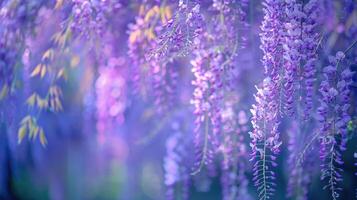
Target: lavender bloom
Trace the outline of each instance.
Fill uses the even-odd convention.
[[[75,33],[80,36],[84,36],[87,39],[92,39],[92,36],[97,37],[95,36],[100,36],[104,33],[104,29],[108,22],[108,20],[106,16],[111,14],[122,6],[118,1],[111,0],[107,1],[102,0],[98,1],[88,0],[72,0],[73,5],[72,10],[72,20],[70,24],[71,27],[74,32]]]
[[[180,199],[188,199],[190,179],[189,170],[186,164],[187,162],[187,158],[188,154],[187,149],[187,143],[184,136],[183,136],[179,126],[175,123],[173,126],[175,133],[167,139],[166,144],[166,155],[164,159],[165,179],[165,184],[167,188],[166,195],[167,199],[171,200],[179,198]]]
[[[126,106],[126,82],[124,74],[125,72],[124,68],[125,62],[123,58],[109,57],[108,60],[99,67],[99,76],[96,82],[96,91],[97,99],[96,103],[97,113],[97,129],[99,136],[99,142],[103,144],[106,138],[105,137],[108,132],[112,132],[115,128],[115,124],[121,124],[125,122],[124,113]]]
[[[235,164],[237,164],[238,165],[226,167],[222,166],[221,182],[222,188],[223,200],[239,199],[246,200],[253,200],[252,196],[248,193],[248,180],[244,173],[245,171],[246,166],[240,162]]]
[[[15,67],[22,56],[25,43],[25,35],[30,33],[35,25],[34,20],[37,16],[40,9],[44,3],[43,1],[29,2],[23,2],[21,1],[17,2],[9,1],[5,0],[0,2],[0,71],[0,100],[1,100],[15,89],[15,85],[13,85],[15,76]]]
[[[317,52],[317,48],[319,44],[318,22],[319,6],[317,0],[312,0],[304,4],[294,0],[286,1],[286,15],[287,21],[285,25],[286,32],[284,44],[284,58],[285,62],[284,69],[284,81],[285,107],[285,111],[288,116],[293,116],[294,113],[304,110],[304,119],[306,120],[310,117],[308,113],[311,113],[313,102],[313,89],[315,78],[316,68],[315,70]],[[296,101],[295,99],[300,99],[304,102],[300,106],[300,101]]]
[[[196,124],[195,132],[196,136],[195,140],[198,160],[194,174],[200,171],[201,167],[210,162],[210,157],[216,153],[216,149],[220,146],[222,138],[222,111],[224,104],[224,95],[229,92],[233,82],[232,76],[235,65],[233,64],[237,53],[239,39],[237,35],[240,16],[244,15],[241,9],[238,9],[241,4],[234,1],[223,1],[225,2],[214,1],[212,5],[208,10],[212,12],[213,20],[217,25],[213,27],[204,27],[208,29],[195,39],[195,45],[197,48],[194,52],[195,59],[191,61],[193,74],[195,79],[191,84],[195,87],[191,104],[195,106],[194,114],[196,115],[195,126]]]
[[[251,110],[252,114],[252,118],[253,132],[250,133],[251,141],[250,145],[252,149],[252,156],[251,161],[256,161],[253,165],[253,178],[254,184],[258,189],[259,199],[267,199],[271,197],[275,191],[274,186],[275,174],[271,169],[277,166],[275,161],[276,157],[275,155],[279,153],[279,149],[282,143],[279,138],[279,134],[278,130],[279,123],[277,119],[278,113],[278,106],[276,102],[274,91],[276,87],[270,78],[266,78],[263,83],[263,88],[257,88],[258,92],[255,96],[256,103]]]
[[[265,15],[261,27],[261,31],[260,36],[261,44],[260,48],[262,49],[263,53],[263,58],[262,60],[265,71],[265,75],[270,77],[271,85],[275,89],[272,89],[274,97],[272,97],[277,104],[277,108],[281,113],[281,103],[282,105],[281,98],[282,94],[281,86],[283,78],[281,74],[283,70],[282,68],[283,60],[282,61],[283,53],[283,35],[284,26],[282,17],[284,17],[283,2],[282,0],[268,0],[263,3],[264,7],[263,10]]]
[[[197,171],[194,173],[198,173],[203,166],[211,161],[210,157],[214,154],[210,141],[214,141],[217,146],[217,138],[213,135],[218,133],[219,129],[219,125],[220,113],[216,111],[219,108],[216,104],[219,98],[216,93],[218,92],[217,90],[220,86],[219,77],[207,68],[207,64],[205,61],[212,58],[213,55],[203,50],[196,52],[196,60],[191,61],[192,67],[192,71],[194,75],[195,79],[192,83],[195,87],[193,95],[193,99],[191,101],[195,108],[194,113],[196,115],[195,124],[195,128],[194,130],[195,134],[196,156],[201,159],[197,164]],[[217,125],[211,129],[214,129],[214,134],[209,134],[209,128],[211,123]]]
[[[316,165],[318,165],[314,156],[317,153],[314,147],[316,146],[316,140],[310,141],[313,142],[309,147],[309,152],[307,152],[303,161],[301,161],[301,152],[305,151],[306,145],[306,141],[311,139],[307,132],[303,130],[300,126],[302,126],[301,121],[293,121],[293,122],[289,131],[289,145],[288,149],[290,153],[289,155],[288,164],[289,176],[287,192],[287,197],[296,199],[301,200],[306,200],[308,196],[308,188],[314,174],[314,170]]]
[[[317,32],[317,22],[318,4],[316,0],[312,0],[304,5],[291,0],[287,4],[288,8],[287,13],[288,18],[295,15],[294,19],[289,19],[290,22],[293,21],[296,27],[295,38],[293,37],[292,30],[288,27],[288,37],[290,41],[292,49],[287,49],[286,54],[290,55],[287,63],[294,66],[288,69],[288,73],[291,81],[290,88],[285,91],[287,99],[286,112],[291,116],[296,112],[296,121],[293,121],[292,127],[289,133],[289,170],[291,174],[288,185],[288,197],[293,197],[299,199],[307,199],[308,186],[310,182],[312,174],[312,170],[315,162],[311,162],[312,151],[316,143],[317,135],[310,137],[310,133],[312,130],[310,114],[312,109],[313,101],[315,74],[316,72],[316,60],[319,35]],[[295,54],[295,60],[291,60],[292,54]],[[284,83],[286,87],[288,82]],[[299,99],[297,102],[295,99]]]
[[[177,84],[178,73],[177,72],[170,64],[157,64],[154,62],[152,62],[153,74],[152,82],[153,86],[153,90],[155,99],[154,101],[158,114],[162,114],[168,110],[168,109],[174,105],[175,101],[174,96],[175,88]]]
[[[328,188],[330,191],[333,199],[338,199],[339,195],[339,189],[338,182],[342,181],[342,176],[341,174],[342,170],[340,167],[343,163],[341,156],[341,151],[345,150],[347,134],[347,125],[351,118],[348,113],[348,110],[350,106],[349,97],[350,99],[350,91],[349,86],[352,82],[352,77],[353,73],[347,68],[343,70],[339,76],[339,69],[338,68],[340,63],[345,56],[343,52],[337,52],[336,57],[330,57],[330,65],[323,69],[324,79],[321,83],[319,90],[321,94],[320,105],[318,110],[320,126],[321,142],[320,157],[323,162],[321,172],[321,179],[329,181],[324,187],[324,189]]]
[[[296,85],[296,81],[298,77],[297,74],[301,60],[301,55],[302,35],[302,26],[301,28],[303,18],[305,17],[302,11],[302,5],[294,0],[288,0],[286,3],[285,10],[287,21],[285,24],[286,34],[284,43],[283,47],[285,51],[284,52],[284,60],[285,62],[284,66],[285,74],[284,78],[285,106],[285,110],[288,115],[292,116],[294,112],[293,107],[295,96]]]
[[[163,26],[162,32],[157,39],[157,44],[155,48],[151,50],[150,57],[154,56],[156,60],[167,59],[171,60],[175,58],[187,55],[192,48],[192,44],[197,36],[202,33],[202,17],[200,11],[200,4],[194,1],[187,1],[187,5],[183,0],[180,0],[177,11],[173,18],[166,22]]]
[[[84,35],[88,38],[90,37],[90,34],[87,32],[91,30],[88,26],[93,25],[92,20],[93,9],[90,0],[74,0],[73,3],[72,14],[73,12],[73,18],[72,28],[74,31]]]
[[[306,5],[305,3],[303,10],[306,16],[303,22],[302,32],[303,44],[302,48],[303,54],[302,59],[306,60],[303,68],[303,74],[302,79],[303,77],[304,82],[301,87],[302,90],[304,87],[304,95],[302,96],[304,103],[304,119],[307,120],[309,119],[313,106],[314,84],[315,80],[317,56],[317,50],[319,43],[319,39],[320,35],[317,29],[319,22],[318,15],[319,17],[320,9],[319,4],[317,0],[310,0]]]
[[[248,129],[246,126],[248,121],[246,115],[244,111],[240,111],[238,115],[235,114],[233,110],[233,102],[228,101],[222,114],[222,122],[223,126],[222,131],[224,135],[224,139],[219,149],[222,154],[223,158],[221,162],[221,167],[222,173],[221,177],[222,193],[224,200],[235,199],[243,199],[247,200],[252,198],[248,192],[248,180],[245,174],[247,170],[248,163],[244,162],[247,160],[248,150],[247,146],[244,142],[244,133],[246,133]]]
[[[153,92],[154,96],[154,102],[157,107],[157,113],[162,114],[169,107],[173,99],[174,90],[176,83],[177,74],[168,62],[160,62],[159,60],[151,59],[150,60],[145,58],[146,52],[151,49],[156,48],[157,44],[156,40],[157,36],[156,35],[160,32],[162,23],[166,23],[171,17],[171,11],[170,7],[163,4],[159,6],[157,2],[153,2],[153,5],[149,6],[143,4],[140,8],[139,15],[137,16],[135,24],[129,24],[129,55],[135,67],[132,69],[134,88],[134,92],[140,94],[145,98],[149,92]],[[161,17],[161,21],[155,20]],[[148,86],[153,85],[153,88]],[[159,10],[165,11],[163,13]]]
[[[263,66],[264,64],[266,78],[264,79],[262,88],[257,88],[258,92],[255,96],[256,103],[251,110],[252,114],[252,118],[253,132],[250,133],[251,141],[250,145],[252,149],[252,161],[255,161],[253,168],[253,180],[255,185],[258,189],[259,199],[267,199],[273,196],[275,184],[274,182],[275,174],[272,170],[277,165],[275,161],[275,155],[279,153],[279,148],[282,143],[279,138],[278,126],[279,126],[278,118],[279,114],[279,108],[281,104],[280,99],[280,86],[282,78],[280,74],[282,70],[282,62],[281,58],[283,54],[282,49],[282,44],[283,36],[282,32],[283,28],[282,18],[284,14],[282,9],[283,5],[283,1],[277,0],[268,0],[263,2],[264,7],[263,10],[265,15],[261,27],[262,31],[260,35],[261,41],[261,48],[263,51]]]
[[[274,82],[280,81],[281,77],[277,76],[281,71],[283,51],[282,46],[284,33],[283,35],[284,26],[283,23],[284,10],[282,10],[283,6],[283,0],[267,0],[263,2],[264,7],[263,10],[265,15],[261,27],[260,40],[261,38],[261,45],[260,47],[264,53],[263,58],[263,63],[266,75],[272,75]]]

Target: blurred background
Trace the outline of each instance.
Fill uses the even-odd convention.
[[[169,63],[178,83],[175,87],[174,98],[166,112],[157,113],[157,104],[146,81],[138,87],[133,75],[138,66],[133,60],[142,55],[140,48],[146,48],[145,38],[135,37],[136,31],[144,30],[145,26],[137,19],[144,18],[156,4],[165,10],[164,1],[121,1],[118,5],[113,2],[105,27],[93,27],[79,30],[83,24],[75,24],[71,22],[77,16],[73,9],[77,1],[16,0],[0,0],[0,33],[1,37],[0,65],[0,199],[58,200],[67,199],[92,199],[155,200],[166,199],[165,170],[165,158],[170,147],[170,139],[174,135],[181,135],[182,141],[187,147],[187,153],[192,154],[194,121],[193,108],[190,102],[193,90],[190,58],[182,57]],[[262,55],[259,38],[260,26],[263,17],[261,0],[249,0],[245,9],[248,26],[242,32],[246,39],[244,48],[240,49],[236,62],[239,66],[235,73],[235,88],[232,95],[236,105],[235,111],[249,119],[251,106],[254,102],[255,85],[261,83],[264,71],[261,62]],[[357,0],[320,0],[324,7],[321,44],[319,51],[318,71],[328,63],[328,56],[344,50],[357,38]],[[344,164],[342,199],[353,199],[356,193],[357,183],[354,153],[357,149],[356,126],[357,79],[355,75],[352,102],[354,106],[352,113],[354,119],[350,125],[351,137],[346,150],[343,154]],[[210,168],[195,176],[189,177],[189,199],[213,200],[222,198],[222,193],[219,164],[215,162]],[[286,188],[289,172],[285,161],[288,155],[286,143],[289,127],[283,122],[281,127],[284,144],[281,155],[278,159],[276,200],[286,199]],[[309,190],[309,199],[329,199],[327,191],[322,189],[319,174],[316,173]],[[37,137],[27,133],[19,138],[24,119],[28,116],[43,129],[43,136],[39,131]],[[350,51],[344,64],[353,70],[357,71],[357,47]],[[256,189],[250,181],[247,186],[251,199],[256,199]],[[168,1],[167,5],[171,16],[177,9],[177,3]],[[61,104],[41,103],[45,98],[60,99]],[[100,0],[91,0],[93,6],[100,8]],[[189,158],[185,164],[192,166],[193,159]],[[208,7],[210,2],[202,1],[202,7]],[[36,104],[28,99],[35,94]],[[39,72],[34,73],[39,64],[43,64]],[[248,146],[249,134],[244,137]],[[143,76],[148,75],[145,70],[140,72]],[[249,181],[252,173],[246,172]],[[246,129],[252,129],[249,121]],[[47,69],[42,76],[43,67]],[[92,33],[101,30],[100,34]],[[39,100],[36,95],[44,98]]]

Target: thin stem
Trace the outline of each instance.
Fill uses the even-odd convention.
[[[208,146],[208,135],[209,123],[208,123],[209,121],[206,113],[205,118],[205,123],[204,140],[204,144],[202,152],[202,156],[198,167],[195,171],[191,173],[191,175],[195,175],[199,173],[203,167],[205,162],[207,158]]]

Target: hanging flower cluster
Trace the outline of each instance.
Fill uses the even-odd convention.
[[[170,60],[183,56],[187,55],[192,48],[194,41],[202,32],[202,16],[200,12],[200,4],[195,1],[187,1],[187,3],[182,0],[180,0],[178,5],[178,9],[174,16],[168,21],[164,25],[160,35],[157,39],[157,45],[150,54],[157,59],[169,58],[167,59]]]
[[[0,30],[0,100],[5,98],[9,93],[12,93],[16,86],[14,84],[16,66],[19,64],[18,61],[19,59],[20,61],[25,43],[25,34],[29,34],[35,25],[35,19],[38,13],[40,8],[44,3],[40,2],[26,3],[20,2],[2,1],[0,4],[0,19],[1,23]]]
[[[242,39],[237,36],[239,21],[245,15],[242,8],[244,4],[237,3],[236,1],[223,1],[225,2],[214,1],[210,9],[214,16],[213,20],[217,25],[214,27],[207,27],[208,30],[202,33],[201,36],[196,38],[194,42],[196,48],[193,53],[195,57],[191,62],[192,66],[192,71],[195,79],[191,82],[195,88],[193,94],[193,98],[191,101],[195,108],[194,114],[196,115],[195,126],[195,130],[196,136],[195,140],[198,162],[196,162],[196,169],[194,173],[199,172],[202,167],[210,162],[212,157],[216,152],[214,150],[220,146],[222,139],[222,110],[225,102],[224,98],[225,94],[231,92],[231,87],[234,80],[233,73],[236,67],[233,63],[236,57],[239,43]],[[207,23],[203,19],[204,24]]]
[[[313,155],[319,153],[315,150],[317,143],[318,134],[310,134],[315,131],[311,122],[314,120],[311,114],[313,107],[314,84],[316,80],[316,60],[320,36],[319,31],[319,24],[318,13],[320,13],[319,5],[317,1],[309,1],[304,4],[297,1],[289,1],[287,4],[286,14],[288,20],[286,24],[287,32],[285,43],[285,62],[289,67],[286,69],[285,86],[285,110],[288,116],[295,118],[291,125],[289,132],[289,149],[290,153],[289,157],[288,168],[291,173],[291,177],[288,184],[288,197],[294,197],[298,199],[307,199],[309,185],[313,177],[314,171],[318,163],[314,162]]]
[[[178,123],[174,123],[172,126],[174,134],[167,139],[166,144],[166,155],[164,159],[165,179],[165,184],[167,188],[166,195],[167,199],[174,199],[178,198],[183,199],[189,199],[190,174],[189,169],[185,164],[189,161],[188,146],[187,140],[184,135],[181,125]]]
[[[336,199],[340,196],[338,182],[342,182],[342,172],[341,165],[343,164],[341,152],[345,150],[346,146],[347,130],[347,125],[351,118],[348,113],[350,106],[350,93],[349,86],[352,82],[352,76],[353,74],[348,68],[344,69],[339,66],[345,55],[343,52],[337,52],[336,55],[329,58],[330,65],[323,68],[323,73],[325,78],[321,83],[319,91],[320,91],[322,97],[320,101],[320,105],[318,109],[321,135],[320,137],[321,142],[320,157],[322,160],[322,170],[321,179],[328,181],[324,188],[328,188],[330,191],[333,199]]]
[[[73,4],[72,8],[70,25],[73,31],[78,35],[85,37],[86,39],[90,39],[94,37],[103,35],[105,29],[108,24],[108,20],[107,16],[109,16],[120,9],[121,5],[120,1],[110,0],[106,1],[100,0],[101,1],[85,0],[72,0]]]
[[[157,35],[161,30],[163,24],[167,23],[167,21],[171,19],[171,10],[170,6],[165,4],[166,3],[158,4],[155,0],[148,5],[142,4],[139,9],[139,15],[136,19],[135,24],[129,24],[129,55],[135,67],[133,70],[134,77],[133,78],[133,82],[135,86],[135,92],[140,94],[145,97],[150,93],[154,93],[154,101],[158,109],[157,108],[158,113],[163,113],[172,102],[172,98],[170,98],[174,92],[176,73],[174,68],[168,62],[160,62],[156,59],[149,59],[147,53],[148,51],[157,47]]]
[[[126,64],[124,58],[109,57],[108,60],[99,67],[99,76],[96,82],[96,91],[97,99],[96,103],[97,113],[97,127],[98,133],[100,137],[100,141],[105,139],[106,133],[111,132],[115,129],[116,125],[123,124],[125,120],[124,113],[126,106],[126,98],[127,94],[126,83]]]
[[[291,116],[294,112],[293,105],[295,97],[296,82],[299,78],[298,73],[300,62],[302,62],[301,58],[302,40],[302,23],[304,16],[302,9],[303,5],[293,0],[287,2],[285,11],[286,15],[286,21],[285,25],[286,33],[284,42],[283,46],[284,50],[284,65],[285,75],[284,80],[285,100],[286,98],[285,107],[286,113]]]
[[[249,133],[252,140],[250,145],[253,151],[252,156],[252,160],[255,161],[253,169],[254,173],[254,184],[258,189],[259,199],[266,199],[272,196],[275,190],[275,174],[273,170],[277,165],[275,161],[277,154],[282,143],[280,139],[280,134],[278,130],[279,123],[279,115],[281,103],[281,87],[283,76],[282,78],[283,35],[283,16],[284,18],[283,2],[279,0],[268,0],[264,2],[264,20],[261,26],[261,32],[260,36],[261,40],[261,48],[263,51],[263,65],[265,69],[265,73],[266,77],[261,88],[257,88],[258,92],[255,96],[256,103],[251,110],[252,115],[253,132]]]
[[[243,199],[245,200],[252,199],[248,192],[248,180],[245,174],[247,170],[248,164],[247,162],[242,162],[243,160],[247,160],[248,151],[248,147],[244,142],[246,134],[248,130],[248,125],[247,127],[248,119],[246,113],[242,110],[235,114],[233,106],[235,102],[233,101],[227,101],[223,112],[222,113],[222,125],[224,134],[222,143],[219,150],[222,154],[221,169],[222,173],[221,177],[222,191],[223,198],[221,198],[225,200],[232,199]]]
[[[303,106],[304,119],[307,120],[311,117],[311,113],[313,109],[314,85],[316,81],[317,56],[317,52],[321,35],[318,30],[319,26],[321,26],[321,20],[318,15],[322,13],[318,0],[311,0],[303,6],[303,11],[305,15],[302,22],[302,36],[301,34],[303,44],[301,48],[302,52],[301,56],[304,61],[304,65],[300,71],[301,77],[300,89],[300,95],[304,102]]]
[[[276,155],[279,153],[281,144],[280,135],[278,131],[279,122],[277,118],[278,114],[277,104],[275,98],[276,94],[274,94],[275,85],[269,77],[264,80],[262,88],[257,88],[258,91],[255,97],[256,103],[251,110],[252,116],[253,132],[250,133],[251,141],[250,145],[252,149],[252,160],[255,161],[253,165],[254,176],[253,180],[255,185],[258,189],[259,195],[259,199],[265,199],[273,195],[275,184],[274,182],[275,178],[275,174],[273,170],[277,165],[276,161]]]

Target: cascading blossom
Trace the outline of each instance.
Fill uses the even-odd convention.
[[[283,44],[284,36],[283,32],[284,28],[283,19],[285,13],[283,9],[284,2],[281,0],[266,0],[263,4],[264,19],[261,26],[261,31],[260,36],[261,44],[260,48],[262,49],[263,53],[263,58],[262,60],[266,75],[271,83],[270,85],[273,97],[271,97],[276,103],[278,107],[280,113],[282,109],[282,101],[281,103],[282,96],[282,89],[283,71],[282,67],[283,61]]]
[[[124,58],[110,57],[105,64],[104,62],[99,68],[99,76],[96,82],[96,93],[97,99],[96,103],[97,113],[97,129],[99,136],[99,142],[102,143],[105,141],[105,135],[109,132],[113,131],[117,124],[123,124],[125,120],[124,113],[126,106],[126,102],[127,92],[125,74],[125,66],[126,64]]]
[[[162,114],[166,112],[171,107],[175,105],[175,98],[174,100],[175,93],[175,89],[177,84],[178,72],[173,68],[172,64],[157,64],[156,62],[152,62],[153,74],[152,80],[154,97],[155,97],[154,103],[156,107],[158,114]]]
[[[202,33],[202,16],[200,12],[200,4],[195,1],[189,1],[188,0],[186,4],[183,0],[180,0],[178,4],[178,9],[176,13],[173,18],[172,18],[164,24],[162,32],[157,39],[157,44],[155,48],[150,51],[151,56],[158,60],[166,59],[171,60],[175,58],[187,55],[192,48],[193,41]]]
[[[154,102],[157,107],[156,111],[160,114],[164,113],[173,101],[173,96],[176,83],[177,73],[170,63],[166,61],[162,62],[158,59],[153,59],[147,58],[147,53],[148,51],[157,47],[157,35],[161,30],[163,24],[167,23],[167,21],[171,19],[171,10],[170,6],[163,3],[161,5],[154,1],[147,5],[141,4],[139,11],[139,16],[136,17],[136,22],[129,25],[129,55],[135,67],[132,69],[133,76],[134,92],[140,94],[145,98],[151,91],[154,95]]]
[[[106,26],[108,22],[107,16],[113,13],[118,10],[121,6],[120,1],[112,0],[97,0],[99,1],[91,0],[72,0],[73,5],[72,10],[72,17],[70,25],[72,29],[77,35],[85,37],[87,39],[91,39],[93,35],[94,37],[103,35]]]
[[[203,166],[211,161],[210,157],[216,153],[214,149],[219,147],[222,139],[221,135],[222,131],[222,111],[224,104],[224,95],[229,92],[234,80],[233,75],[235,67],[234,63],[237,53],[239,40],[241,39],[237,36],[240,23],[240,19],[244,18],[244,13],[239,5],[245,5],[245,2],[227,1],[221,2],[215,0],[209,10],[212,12],[213,20],[217,25],[213,27],[204,27],[205,19],[200,27],[208,29],[195,39],[194,44],[197,47],[193,53],[195,57],[191,62],[192,66],[192,70],[194,77],[192,84],[195,88],[191,102],[195,107],[194,114],[196,115],[195,126],[195,131],[196,137],[195,139],[198,162],[196,162],[196,169],[194,174],[200,171]]]
[[[318,111],[320,126],[319,133],[320,131],[320,142],[321,146],[320,151],[320,157],[323,163],[321,166],[321,179],[327,181],[327,183],[324,187],[324,189],[329,189],[331,193],[331,197],[334,199],[338,199],[340,195],[340,188],[337,183],[342,181],[342,172],[341,165],[343,164],[341,151],[345,150],[347,135],[347,125],[351,118],[348,113],[350,106],[350,94],[351,92],[349,88],[352,82],[352,73],[349,68],[344,69],[340,69],[340,65],[345,56],[344,52],[337,52],[335,56],[330,56],[329,60],[330,64],[323,69],[324,80],[321,82],[319,91],[321,95],[320,104],[317,111]]]
[[[248,192],[248,180],[245,173],[249,164],[243,161],[247,160],[248,150],[247,146],[244,142],[244,136],[248,129],[247,125],[248,119],[244,111],[239,111],[237,115],[233,109],[234,102],[228,101],[222,114],[222,126],[224,138],[220,147],[219,150],[222,154],[221,169],[222,173],[221,176],[221,180],[223,200],[235,199],[239,199],[248,200],[252,198]]]
[[[275,87],[274,83],[272,82],[270,78],[265,78],[262,88],[257,88],[258,92],[255,96],[256,103],[251,110],[252,118],[253,132],[250,133],[251,141],[250,145],[252,149],[252,161],[256,161],[253,165],[254,184],[258,189],[259,195],[259,199],[266,199],[270,198],[275,190],[275,182],[274,184],[275,174],[272,168],[276,167],[276,155],[279,153],[282,142],[280,140],[280,135],[278,131],[279,122],[277,116],[279,115],[274,93]]]
[[[166,195],[167,199],[170,200],[176,199],[179,197],[184,200],[189,198],[189,189],[190,179],[189,168],[185,164],[188,160],[187,141],[184,136],[178,123],[174,123],[172,127],[174,132],[174,134],[169,137],[166,142],[166,155],[164,159],[165,179],[165,184],[167,188]]]
[[[302,21],[305,16],[302,10],[302,5],[296,0],[288,0],[285,5],[286,21],[285,25],[286,33],[284,42],[283,46],[284,50],[284,73],[285,71],[284,80],[285,104],[285,112],[291,117],[295,111],[294,109],[294,105],[296,85],[296,80],[300,79],[298,75],[299,66],[301,61],[301,55],[302,35]]]
[[[215,113],[212,109],[217,100],[216,89],[213,85],[218,85],[217,80],[215,76],[212,72],[205,68],[205,60],[210,59],[210,53],[203,51],[197,51],[197,54],[195,60],[191,61],[192,67],[192,71],[194,75],[195,79],[192,83],[195,87],[193,95],[193,99],[191,101],[195,108],[194,113],[196,115],[195,124],[195,128],[194,130],[195,134],[196,156],[201,160],[196,164],[198,164],[197,169],[199,170],[205,165],[211,162],[211,156],[214,154],[211,141],[216,139],[213,135],[209,133],[210,123],[210,117],[219,116],[219,113]]]
[[[320,163],[316,161],[314,155],[318,154],[317,142],[315,140],[311,140],[310,135],[300,132],[299,133],[301,124],[298,120],[294,120],[291,126],[288,131],[289,135],[289,144],[288,148],[289,152],[288,167],[288,171],[289,175],[287,191],[287,197],[296,199],[301,200],[308,200],[308,190],[316,170]],[[313,142],[307,147],[306,145],[307,141]],[[303,159],[301,153],[306,151]]]
[[[9,93],[13,92],[15,86],[13,85],[15,76],[14,77],[15,68],[18,63],[18,60],[21,60],[25,43],[25,34],[30,34],[31,30],[35,25],[35,20],[41,7],[45,4],[41,1],[35,2],[14,2],[6,0],[0,2],[0,71],[0,101]]]
[[[263,10],[265,15],[261,27],[260,40],[261,38],[261,48],[263,52],[263,62],[266,77],[261,88],[257,88],[258,92],[255,96],[256,103],[251,110],[252,116],[253,131],[250,133],[251,141],[250,145],[252,149],[252,161],[255,161],[253,168],[253,181],[259,192],[259,199],[265,200],[271,197],[275,190],[275,182],[274,184],[275,174],[272,168],[276,167],[276,156],[282,143],[279,139],[280,135],[278,131],[279,121],[278,122],[281,103],[281,98],[282,64],[283,48],[282,44],[283,40],[283,19],[284,15],[283,4],[284,2],[280,0],[267,0],[263,2],[264,7]]]
[[[306,4],[295,0],[287,0],[285,6],[285,13],[286,17],[285,22],[285,27],[286,33],[284,36],[283,46],[284,52],[284,75],[282,78],[285,101],[284,111],[289,117],[293,116],[295,112],[300,112],[296,115],[300,116],[302,111],[304,113],[304,121],[309,119],[313,104],[314,83],[315,81],[317,49],[319,44],[320,35],[318,30],[319,24],[319,20],[318,15],[321,13],[318,1],[314,0],[310,0]]]
[[[302,38],[303,42],[302,47],[302,59],[304,59],[305,63],[302,70],[301,70],[303,82],[301,86],[300,85],[300,90],[304,90],[301,96],[304,102],[303,109],[303,115],[304,120],[308,120],[311,116],[311,112],[313,108],[314,82],[315,84],[316,78],[317,52],[319,44],[320,34],[318,30],[318,26],[320,25],[319,13],[322,13],[320,7],[318,0],[311,0],[304,5],[303,9],[305,16],[303,23],[302,32]]]
[[[288,29],[284,46],[286,51],[284,57],[285,63],[288,67],[285,71],[285,95],[286,99],[285,110],[288,115],[295,118],[289,131],[289,157],[288,168],[291,173],[288,184],[288,192],[287,196],[299,199],[307,199],[307,189],[312,179],[313,169],[317,164],[311,160],[312,154],[316,152],[312,150],[315,145],[317,136],[312,136],[314,121],[311,116],[313,105],[314,84],[316,77],[316,61],[319,36],[318,24],[318,2],[314,0],[310,0],[305,4],[295,1],[288,1],[286,10],[287,18],[286,29]]]

